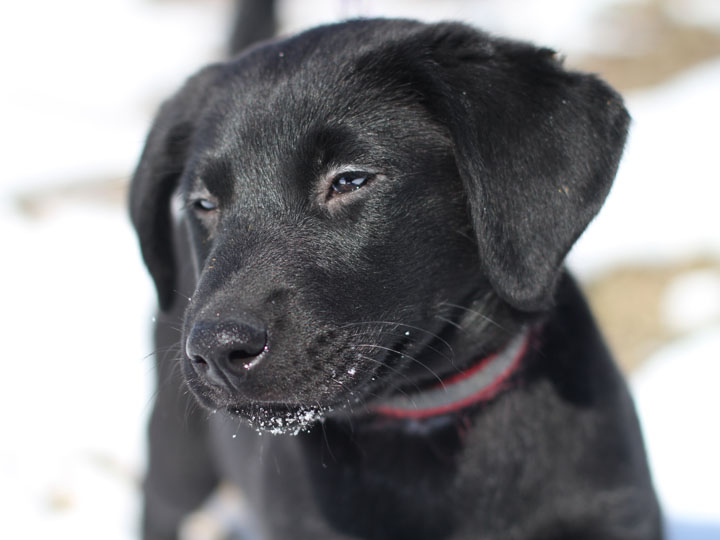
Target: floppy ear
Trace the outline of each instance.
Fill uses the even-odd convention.
[[[176,187],[184,166],[185,155],[192,131],[192,125],[184,120],[178,123],[173,112],[177,105],[171,101],[163,105],[147,139],[145,147],[131,183],[129,199],[131,219],[139,237],[142,255],[156,286],[160,308],[165,311],[171,306],[176,283],[174,256],[172,241],[171,197]]]
[[[491,39],[482,33],[462,25],[447,24],[431,27],[429,58],[432,66],[428,83],[432,89],[429,101],[440,119],[448,128],[455,147],[456,162],[467,193],[483,271],[497,292],[512,305],[523,310],[541,309],[549,305],[567,252],[601,207],[615,175],[626,137],[629,117],[618,94],[594,76],[564,70],[552,51],[513,41]]]

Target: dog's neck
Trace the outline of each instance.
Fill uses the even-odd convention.
[[[385,417],[398,419],[421,420],[452,414],[477,404],[491,400],[509,386],[509,382],[520,366],[528,350],[530,340],[531,330],[525,329],[507,343],[503,348],[492,355],[480,358],[463,371],[453,374],[434,386],[414,394],[401,394],[387,398],[373,407],[375,413]]]

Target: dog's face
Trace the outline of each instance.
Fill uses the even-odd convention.
[[[564,71],[549,51],[495,39],[458,24],[429,26],[407,21],[360,21],[316,29],[289,40],[261,46],[230,62],[209,67],[194,78],[160,111],[132,185],[132,213],[164,309],[172,304],[176,265],[194,265],[197,280],[183,325],[183,370],[190,388],[203,404],[247,417],[258,427],[280,431],[294,431],[327,411],[353,407],[394,390],[422,386],[510,336],[522,312],[535,312],[551,304],[554,283],[566,252],[601,205],[616,169],[628,120],[618,96],[593,77]],[[186,233],[191,253],[172,253],[171,227]],[[169,215],[173,193],[182,203],[175,220]]]

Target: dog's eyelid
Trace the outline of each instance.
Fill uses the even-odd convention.
[[[185,209],[195,211],[201,213],[208,213],[219,209],[219,204],[215,198],[206,194],[196,194],[188,197],[185,204]]]
[[[197,209],[205,211],[212,211],[217,209],[218,207],[217,203],[211,200],[203,198],[195,200],[194,205]]]
[[[358,168],[348,168],[346,169],[334,172],[334,174],[328,175],[330,185],[327,192],[327,199],[345,195],[359,190],[374,180],[379,174]]]

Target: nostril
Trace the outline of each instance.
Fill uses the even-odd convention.
[[[241,367],[245,370],[249,370],[261,362],[261,354],[268,350],[267,345],[263,345],[263,348],[259,352],[255,351],[250,352],[239,350],[231,351],[228,357],[229,363],[235,368]]]
[[[258,355],[253,352],[249,351],[238,350],[234,350],[229,353],[228,357],[231,362],[236,363]]]
[[[191,358],[192,362],[197,365],[203,367],[207,367],[208,364],[206,360],[200,356],[194,356],[192,357]]]
[[[195,355],[190,358],[195,368],[195,372],[199,375],[207,379],[207,381],[216,386],[224,386],[225,382],[219,371],[217,366],[207,361],[201,356]]]
[[[244,333],[243,338],[241,341],[233,343],[234,347],[226,353],[230,362],[236,362],[241,361],[258,356],[267,350],[266,335],[264,331],[253,334],[251,333]]]

